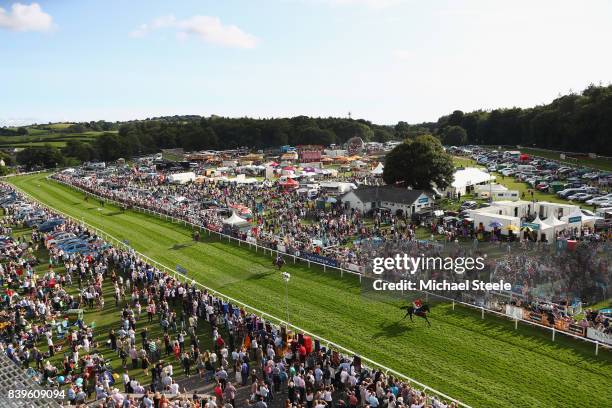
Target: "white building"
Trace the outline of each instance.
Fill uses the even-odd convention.
[[[506,187],[500,184],[494,183],[489,183],[487,184],[481,184],[474,186],[474,193],[476,194],[477,198],[484,199],[491,197],[494,200],[504,200],[515,201],[520,199],[519,190],[510,190]]]
[[[400,210],[404,215],[411,216],[426,209],[431,208],[434,202],[432,194],[422,190],[412,190],[390,186],[376,186],[366,187],[362,186],[355,190],[349,192],[342,196],[340,200],[346,208],[355,209],[364,213],[374,209],[382,208],[391,210],[395,214]]]
[[[527,227],[536,232],[539,240],[553,241],[556,233],[568,229],[580,228],[584,226],[593,226],[597,218],[584,214],[578,206],[574,205],[544,202],[520,201],[501,201],[493,202],[491,206],[468,211],[476,228],[482,227],[486,231],[500,230],[502,234],[507,235],[511,229],[516,233],[519,229]],[[527,219],[533,219],[533,221],[528,222]]]

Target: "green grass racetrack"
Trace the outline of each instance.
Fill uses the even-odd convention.
[[[395,300],[375,300],[361,296],[359,280],[352,276],[339,277],[339,273],[288,263],[285,269],[292,274],[289,285],[290,321],[298,326],[353,350],[360,354],[405,374],[474,407],[544,407],[609,406],[612,395],[612,353],[600,348],[599,356],[594,356],[594,345],[557,334],[555,343],[551,341],[550,332],[519,325],[515,331],[513,322],[489,316],[481,320],[479,311],[458,307],[453,310],[450,304],[437,304],[431,311],[431,329],[421,320],[415,322],[401,321],[402,313],[398,306],[405,303]],[[8,178],[10,182],[52,207],[85,221],[120,239],[127,239],[135,249],[170,267],[180,264],[189,271],[189,275],[203,284],[280,318],[285,318],[284,284],[278,272],[272,269],[271,259],[246,248],[212,239],[197,243],[192,242],[190,230],[154,217],[129,211],[122,213],[115,207],[107,205],[101,210],[96,200],[85,202],[81,193],[45,179],[45,174]]]

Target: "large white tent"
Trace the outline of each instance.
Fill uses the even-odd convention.
[[[454,180],[451,185],[451,191],[453,195],[458,194],[465,195],[467,191],[468,187],[475,186],[475,185],[489,182],[495,178],[489,174],[489,173],[480,169],[472,167],[457,170],[454,174]]]

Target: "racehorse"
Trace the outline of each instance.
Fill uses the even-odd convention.
[[[280,256],[279,256],[273,261],[273,265],[277,267],[280,272],[281,268],[285,263],[284,259]]]
[[[406,313],[402,320],[409,316],[411,321],[414,322],[413,315],[415,315],[424,318],[430,327],[432,326],[427,317],[427,313],[431,311],[428,304],[424,303],[421,307],[417,309],[414,305],[407,305],[400,308],[406,310]]]

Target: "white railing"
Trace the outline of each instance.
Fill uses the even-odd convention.
[[[13,185],[20,193],[42,206],[76,223],[84,226],[93,231],[99,236],[112,243],[115,243],[145,260],[152,265],[153,265],[161,271],[165,271],[177,279],[182,278],[185,282],[189,281],[213,294],[223,300],[230,302],[256,314],[261,317],[292,329],[317,339],[328,346],[331,346],[348,355],[361,355],[340,345],[276,317],[206,286],[167,266],[158,262],[143,254],[135,250],[121,240],[92,225],[54,208],[39,200],[18,187]],[[362,361],[369,365],[381,370],[388,374],[391,374],[421,388],[425,391],[430,392],[446,400],[454,402],[461,407],[470,408],[470,406],[416,380],[366,357],[361,356]],[[112,200],[100,197],[102,199],[111,202]],[[96,195],[86,192],[91,195]]]
[[[237,241],[239,246],[242,244],[249,245],[250,249],[254,247],[256,252],[260,249],[265,253],[288,256],[292,257],[294,262],[299,261],[307,263],[309,268],[312,263],[323,268],[325,272],[328,268],[338,270],[342,278],[345,272],[347,273],[358,276],[360,281],[371,278],[361,273],[345,269],[340,267],[336,267],[313,261],[291,254],[262,246],[216,231],[210,229],[202,225],[195,224],[179,218],[174,217],[149,209],[137,206],[131,206],[130,209],[156,216],[163,219],[176,223],[206,231],[210,234],[216,234],[220,240],[227,239],[228,242]],[[438,294],[426,291],[419,290],[415,291],[421,293],[427,297],[432,296],[452,303],[453,311],[456,304],[480,311],[483,320],[486,312],[505,319],[514,321],[516,331],[519,322],[542,328],[550,331],[552,341],[555,341],[556,334],[559,333],[584,341],[589,342],[595,345],[595,355],[598,355],[600,347],[611,349],[611,346],[592,339],[548,326],[529,320],[511,317],[504,313],[493,310],[489,308],[461,301]],[[61,184],[114,205],[123,205],[123,203],[95,193],[93,193],[82,188],[48,176],[47,179]]]

